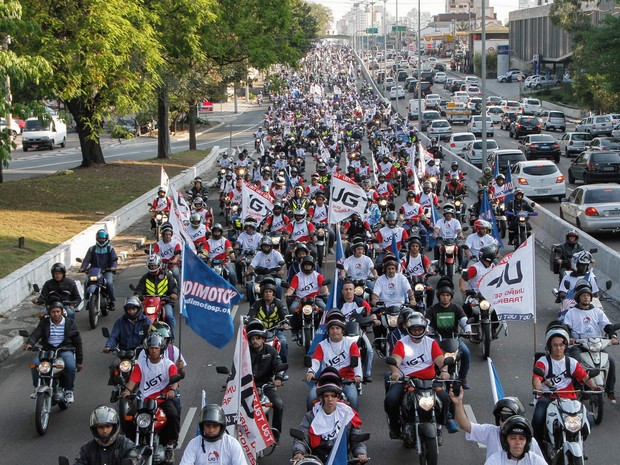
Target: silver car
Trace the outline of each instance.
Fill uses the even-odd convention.
[[[588,185],[580,186],[573,190],[569,197],[563,200],[560,206],[560,217],[566,221],[573,224],[584,231],[589,232],[616,232],[620,231],[620,185],[610,184],[590,184]]]
[[[448,121],[444,119],[438,119],[433,121],[432,121],[428,128],[427,133],[428,137],[431,138],[435,137],[439,140],[449,140],[452,134],[452,128]]]
[[[574,155],[576,156],[580,153],[585,150],[586,146],[588,145],[592,138],[589,133],[581,132],[566,132],[559,140],[561,153],[568,158]]]

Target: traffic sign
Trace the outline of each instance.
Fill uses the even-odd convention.
[[[397,26],[393,25],[392,28],[392,32],[397,31],[406,31],[407,29],[407,27],[405,26]]]
[[[366,28],[366,33],[371,34],[378,34],[378,28]]]

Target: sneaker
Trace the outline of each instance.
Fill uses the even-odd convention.
[[[400,432],[400,428],[394,428],[390,427],[389,432],[390,439],[400,439],[401,435]]]
[[[616,404],[617,402],[615,397],[615,393],[613,392],[609,392],[608,391],[607,396],[609,400],[612,404]]]
[[[165,449],[165,456],[164,458],[165,462],[170,463],[174,463],[174,447],[170,445],[167,445]]]
[[[65,402],[66,404],[70,404],[74,402],[74,395],[72,390],[66,390],[65,393]]]
[[[108,310],[111,312],[116,310],[115,307],[115,302],[109,302],[108,306]]]
[[[467,378],[465,377],[461,378],[459,380],[461,384],[462,389],[466,390],[470,389],[470,387],[467,381]]]
[[[286,371],[283,375],[283,381],[287,381],[289,380],[289,376],[287,372]]]
[[[449,433],[452,434],[459,432],[460,430],[457,424],[453,419],[449,419],[447,422],[446,426],[448,430]]]
[[[371,376],[366,376],[363,381],[365,384],[368,383],[372,383],[372,381],[373,381]]]
[[[292,337],[292,341],[295,342],[299,340],[300,339],[300,335],[299,332],[293,332]]]
[[[37,391],[35,390],[32,394],[31,392],[30,398],[32,399],[36,399],[37,397]]]

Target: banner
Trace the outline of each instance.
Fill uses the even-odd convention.
[[[261,405],[254,381],[247,335],[244,326],[240,324],[234,354],[232,372],[227,384],[226,391],[221,404],[227,419],[227,433],[238,439],[244,451],[248,465],[257,465],[257,453],[275,443],[274,439],[267,419]]]
[[[273,209],[273,199],[269,194],[262,191],[256,186],[244,180],[242,183],[242,219],[244,220],[249,217],[254,219],[260,224],[266,216],[270,214]]]
[[[363,217],[367,201],[367,195],[365,191],[352,180],[344,175],[336,172],[332,174],[331,185],[331,190],[329,212],[329,221],[331,225],[347,219],[354,213],[358,213],[362,217]]]
[[[534,238],[533,234],[514,252],[503,257],[501,261],[477,280],[475,286],[496,311],[499,320],[525,320],[536,319],[536,285],[534,268],[535,260]]]
[[[181,297],[181,313],[186,319],[188,326],[198,335],[219,349],[223,348],[232,338],[234,334],[234,327],[231,314],[232,307],[242,299],[237,290],[208,266],[185,244],[183,256],[183,291]]]
[[[340,428],[339,431],[327,460],[326,465],[347,465],[348,463],[347,429],[346,427],[353,417],[352,413],[345,418],[346,421],[341,422],[346,426]]]
[[[184,225],[189,225],[189,222],[191,214],[191,209],[187,203],[183,195],[179,192],[172,186],[169,186],[169,197],[171,198],[173,205],[177,210],[180,218]]]
[[[487,364],[489,372],[490,381],[494,405],[500,399],[504,398],[505,394],[495,366],[491,358],[489,356],[487,359]]]
[[[169,184],[170,186],[169,178],[162,165],[161,167],[160,182],[160,187],[163,187],[166,191],[166,195],[168,194]]]

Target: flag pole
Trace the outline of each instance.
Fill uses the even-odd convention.
[[[533,337],[534,345],[534,353],[536,353],[537,347],[537,321],[536,308],[537,310],[536,301],[536,287],[533,290],[533,303],[534,303],[532,311],[533,311],[534,323],[534,339]],[[534,283],[537,283],[536,279],[535,252],[535,244],[534,233],[532,232],[528,240],[532,241],[531,249],[532,251],[532,264],[534,265],[532,270]]]
[[[183,239],[183,245],[181,255],[180,283],[176,283],[179,287],[179,324],[177,325],[178,329],[178,342],[177,346],[179,350],[179,358],[181,355],[182,333],[181,329],[182,325],[183,307],[184,309],[185,301],[184,294],[182,284],[184,281],[184,279],[185,250],[187,246]]]

